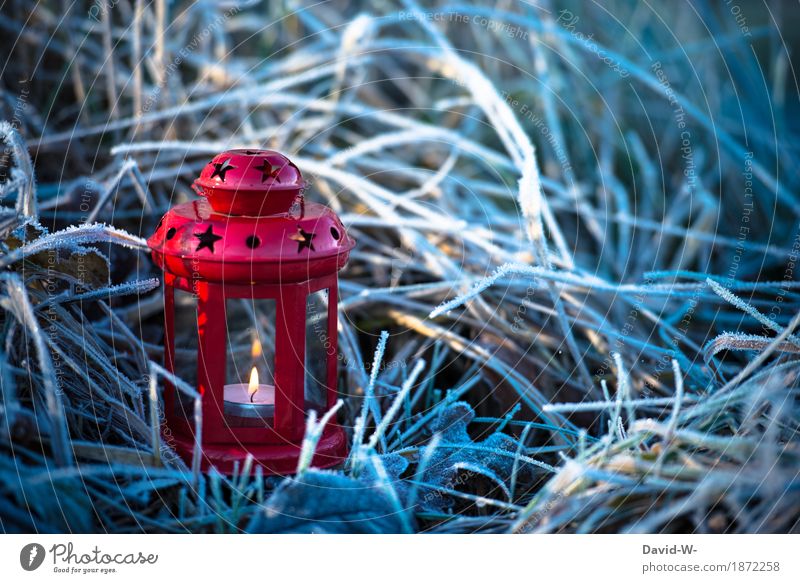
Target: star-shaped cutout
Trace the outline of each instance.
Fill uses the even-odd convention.
[[[194,236],[200,240],[200,241],[195,251],[199,251],[204,248],[208,248],[212,254],[214,251],[214,246],[215,242],[222,239],[223,237],[213,233],[213,228],[210,224],[205,232],[194,233]]]
[[[304,249],[302,248],[307,248],[311,251],[315,251],[312,239],[317,236],[316,234],[307,232],[299,227],[297,233],[290,235],[289,238],[290,239],[298,242],[298,247],[297,252],[299,253]]]
[[[278,175],[284,166],[273,166],[266,158],[262,162],[261,166],[255,167],[254,168],[262,173],[261,182],[265,182],[267,178],[272,178],[274,181],[281,182],[281,181]]]
[[[210,177],[212,179],[218,176],[222,182],[225,182],[226,175],[227,171],[232,170],[237,168],[231,165],[230,164],[230,157],[222,162],[216,163],[212,163],[214,170]]]

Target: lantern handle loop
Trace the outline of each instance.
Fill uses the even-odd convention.
[[[192,184],[191,187],[195,192],[197,194],[202,197],[206,197],[206,193],[204,187],[200,184],[198,179],[195,179]]]

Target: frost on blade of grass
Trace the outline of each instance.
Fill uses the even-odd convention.
[[[492,274],[478,282],[467,292],[439,306],[429,313],[428,317],[435,318],[440,315],[448,312],[464,304],[497,282],[497,280],[512,272],[519,273],[520,271],[527,272],[531,274],[536,273],[526,266],[514,266],[509,264],[505,264],[500,267]]]
[[[27,257],[44,251],[63,250],[75,252],[83,251],[82,246],[92,243],[112,243],[133,249],[147,249],[145,241],[126,232],[104,224],[89,224],[91,225],[73,226],[39,238],[0,258],[0,270]]]
[[[425,361],[418,361],[398,392],[389,409],[377,425],[373,433],[368,440],[367,447],[371,449],[375,448],[382,437],[386,434],[387,429],[399,412],[402,405],[413,387],[419,375],[425,367]]]
[[[704,360],[708,363],[711,357],[723,351],[732,350],[759,352],[774,342],[773,338],[760,335],[724,332],[708,342],[704,349]],[[800,349],[795,342],[783,342],[776,349],[782,352],[795,353],[800,353]]]
[[[5,182],[0,183],[0,201],[14,191],[17,197],[15,208],[16,212],[23,216],[30,217],[37,217],[37,198],[34,172],[27,146],[17,130],[8,121],[0,121],[0,142],[5,146],[6,156],[4,163],[8,166],[9,174]],[[11,158],[7,157],[10,152]]]
[[[777,324],[771,319],[760,312],[752,306],[739,298],[721,285],[715,281],[709,278],[707,281],[708,285],[721,297],[755,319],[765,327],[780,333],[784,330]],[[786,337],[800,349],[800,338],[792,334],[788,334]]]
[[[114,285],[82,293],[74,294],[64,294],[48,299],[40,305],[45,306],[54,302],[80,302],[136,294],[144,294],[152,291],[161,285],[160,280],[155,278],[148,278],[150,279]]]
[[[353,464],[353,455],[358,456],[360,451],[367,422],[368,414],[371,412],[376,423],[380,421],[380,416],[378,407],[375,401],[374,389],[376,381],[384,355],[388,338],[388,332],[382,330],[374,355],[368,384],[364,391],[364,395],[360,413],[355,423],[353,441],[351,452],[351,458],[349,458],[348,463]]]
[[[322,417],[318,423],[316,419],[316,411],[312,410],[308,415],[305,434],[302,442],[300,455],[298,461],[296,473],[300,474],[307,470],[311,465],[317,445],[321,437],[326,426],[344,404],[343,400],[338,400],[336,404],[327,411]]]

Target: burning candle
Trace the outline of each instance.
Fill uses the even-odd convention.
[[[257,367],[253,366],[248,383],[240,383],[224,385],[224,411],[226,416],[246,418],[259,418],[266,419],[274,416],[275,390],[273,385],[259,383]]]

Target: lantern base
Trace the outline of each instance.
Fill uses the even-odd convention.
[[[301,444],[289,443],[281,445],[204,444],[202,448],[201,469],[205,473],[213,467],[222,474],[232,474],[237,461],[240,470],[248,455],[252,455],[254,463],[262,467],[265,475],[291,475],[295,473],[301,450]],[[311,466],[320,469],[331,468],[344,462],[348,452],[347,442],[344,430],[337,424],[327,424],[317,446]],[[194,450],[194,442],[191,436],[173,434],[170,438],[171,445],[187,464],[191,464]]]

